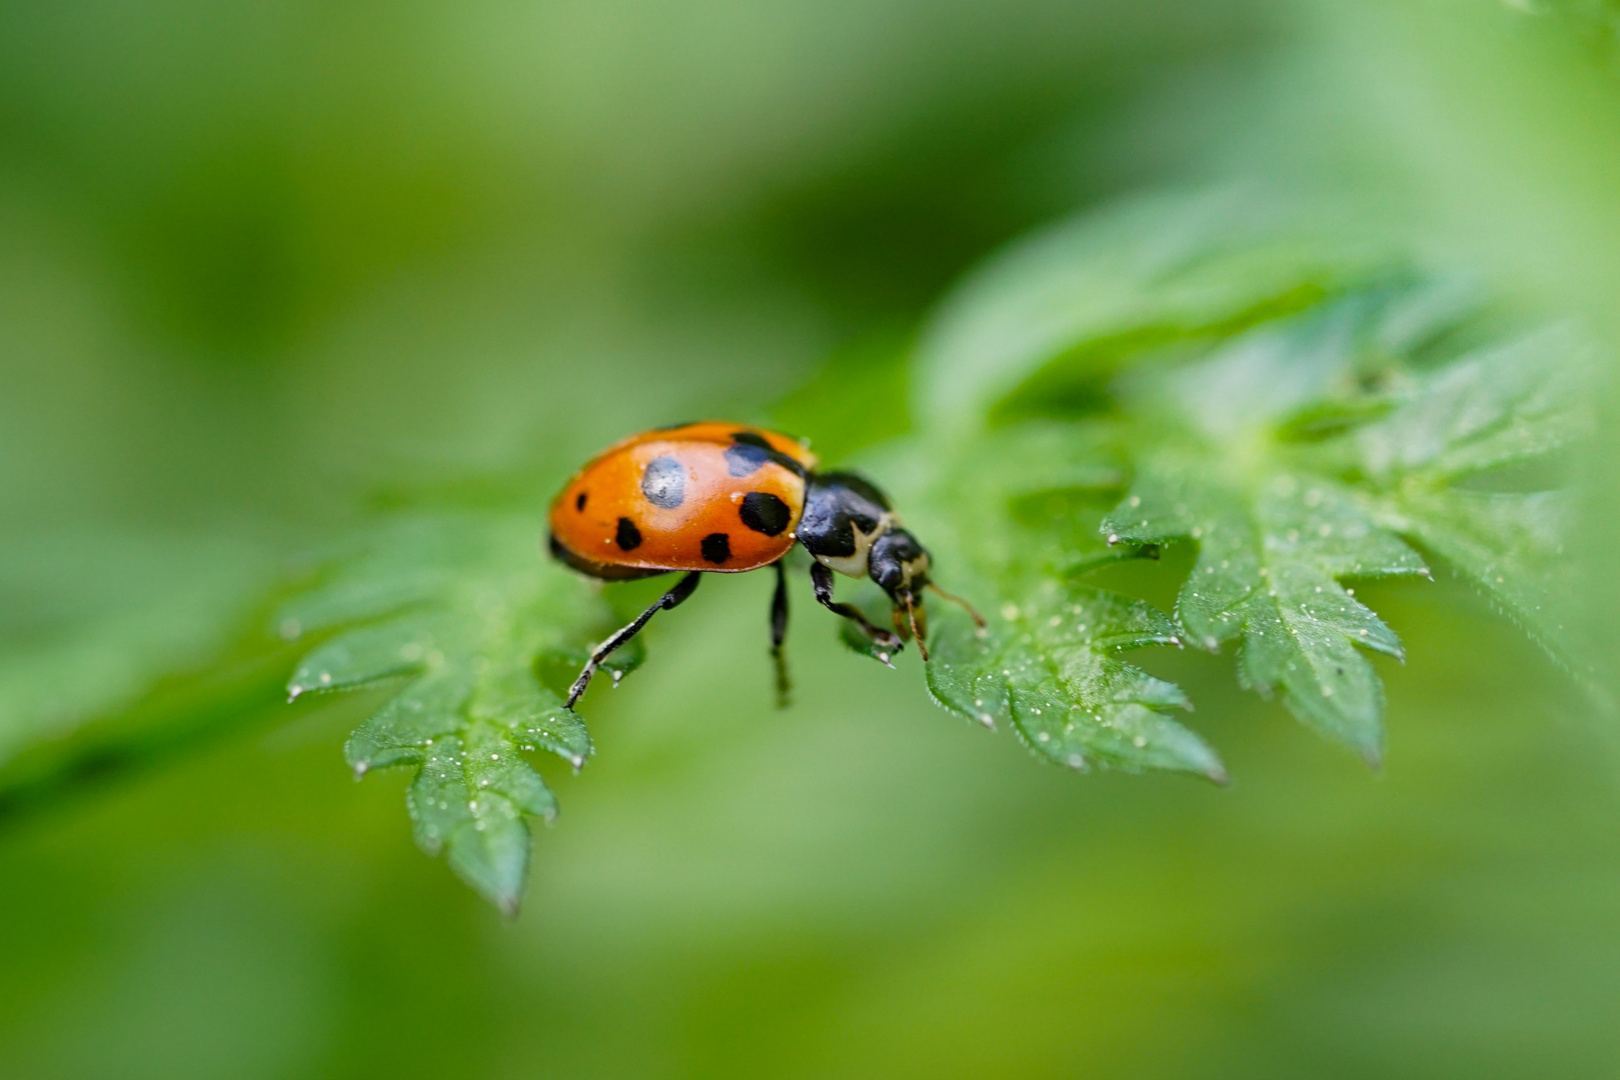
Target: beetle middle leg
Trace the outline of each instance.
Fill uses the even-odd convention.
[[[783,648],[789,615],[786,573],[783,561],[779,560],[775,565],[776,581],[771,610],[772,655],[775,672],[778,709],[786,707],[790,699],[791,684]]]
[[[636,635],[658,610],[674,608],[687,599],[695,590],[701,578],[701,571],[692,571],[635,619],[604,642],[595,650],[571,688],[565,704],[570,709],[585,691],[599,667],[606,658]]]
[[[819,562],[812,562],[811,573],[816,599],[831,611],[856,623],[869,638],[880,647],[896,651],[902,648],[903,643],[900,636],[872,624],[860,610],[848,604],[837,602],[833,599],[834,582],[832,570]]]

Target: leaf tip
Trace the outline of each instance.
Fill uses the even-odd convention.
[[[370,769],[370,762],[364,759],[353,761],[352,766],[353,775],[356,782],[360,782]]]

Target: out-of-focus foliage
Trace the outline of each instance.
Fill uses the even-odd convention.
[[[1565,384],[1492,359],[1565,314],[1606,376],[1620,336],[1620,111],[1612,3],[1314,0],[1008,3],[403,0],[395,5],[75,1],[0,5],[0,754],[0,1070],[9,1078],[287,1076],[775,1076],[1605,1077],[1620,1069],[1613,725],[1568,676],[1620,690],[1604,658],[1620,646],[1620,458],[1612,381],[1580,391],[1598,437],[1466,476],[1507,441],[1448,437],[1438,458],[1407,437],[1450,410],[1541,431]],[[1063,669],[1000,667],[982,693],[1072,686],[1141,730],[1076,751],[1139,778],[1034,766],[1018,740],[941,718],[910,648],[889,668],[846,652],[796,574],[792,710],[772,710],[765,574],[716,580],[648,629],[649,664],[586,702],[593,752],[576,778],[569,753],[525,757],[566,816],[536,835],[522,915],[510,920],[416,848],[399,801],[450,814],[466,768],[426,807],[407,767],[353,779],[336,748],[402,692],[427,701],[426,670],[285,704],[288,672],[354,627],[456,619],[554,606],[582,640],[653,599],[656,580],[557,601],[536,538],[553,485],[586,455],[629,430],[704,414],[776,423],[885,481],[940,559],[942,582],[985,608],[998,657],[1039,639]],[[1419,551],[1436,580],[1344,582],[1407,647],[1406,663],[1370,655],[1390,716],[1381,773],[1291,724],[1173,621],[1198,543],[1108,544],[1100,526],[1141,477],[1126,431],[1150,420],[1149,395],[1231,348],[1395,284],[1426,281],[1407,326],[1456,325],[1425,348],[1360,356],[1403,377],[1353,386],[1357,406],[1268,421],[1267,455],[1354,491],[1360,512]],[[1026,306],[980,333],[947,380],[919,374],[980,288]],[[519,830],[496,821],[485,895],[509,899]],[[543,713],[564,672],[540,666],[518,679],[511,719]],[[444,735],[354,742],[357,761],[433,756]],[[1215,749],[1235,780],[1228,788],[1150,774]],[[988,275],[1027,258],[1012,239],[1064,219],[1020,283]],[[1124,638],[1079,636],[1075,605],[1126,619]],[[933,605],[941,646],[979,647],[949,606]],[[1589,638],[1597,648],[1548,661],[1496,608],[1548,647]],[[1111,230],[1150,238],[1105,252],[1075,243]],[[473,810],[428,824],[479,840]],[[526,773],[504,802],[550,806]],[[455,720],[513,746],[512,727]],[[409,532],[460,540],[425,554]]]
[[[220,660],[274,568],[263,546],[228,536],[204,537],[178,530],[164,533],[107,535],[47,533],[10,539],[7,560],[0,561],[1,635],[24,643],[0,656],[0,765],[38,743],[69,738],[83,720],[124,704],[149,686],[154,673],[194,672]]]

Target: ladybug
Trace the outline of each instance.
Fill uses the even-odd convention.
[[[657,611],[676,607],[693,594],[703,573],[739,573],[774,565],[777,575],[770,620],[779,694],[785,695],[787,684],[781,654],[788,616],[784,559],[797,541],[812,555],[811,576],[817,601],[854,624],[887,656],[912,638],[926,662],[926,621],[920,593],[926,586],[967,609],[982,630],[983,620],[970,605],[932,585],[930,554],[901,523],[884,494],[863,478],[848,472],[816,472],[817,458],[798,440],[756,427],[709,420],[650,430],[619,442],[589,462],[565,486],[551,504],[549,544],[552,555],[581,573],[607,581],[624,581],[684,570],[685,576],[662,597],[596,649],[571,688],[565,705],[572,708],[605,658],[636,635]],[[873,625],[858,608],[834,600],[834,571],[854,578],[871,577],[891,598],[894,632]]]

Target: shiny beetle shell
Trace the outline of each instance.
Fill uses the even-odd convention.
[[[549,509],[552,552],[575,568],[599,578],[624,579],[672,571],[744,572],[776,562],[792,547],[804,507],[807,475],[816,467],[816,459],[801,443],[776,433],[744,425],[704,421],[643,433],[618,443],[588,463],[561,491]]]

